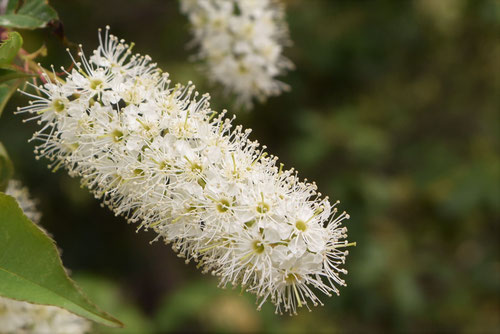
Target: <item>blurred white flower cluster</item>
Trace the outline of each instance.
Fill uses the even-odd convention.
[[[91,327],[91,323],[87,320],[72,314],[65,310],[54,306],[38,305],[6,298],[0,297],[0,333],[5,334],[80,334],[87,333]]]
[[[41,214],[36,207],[36,201],[31,198],[29,192],[27,188],[23,186],[21,182],[17,180],[10,180],[7,186],[5,193],[13,197],[18,203],[20,207],[26,216],[32,221],[37,224],[40,222]]]
[[[90,321],[72,314],[66,310],[53,306],[37,305],[26,302],[0,297],[0,333],[5,334],[82,334],[88,332],[91,326]],[[35,223],[39,223],[41,216],[40,212],[37,211],[34,200],[30,198],[27,188],[22,186],[21,182],[16,180],[10,180],[5,194],[14,197],[26,216]]]
[[[219,277],[221,286],[238,285],[258,296],[259,308],[267,299],[275,303],[277,312],[295,313],[297,307],[321,304],[313,289],[328,295],[339,292],[336,285],[346,285],[339,275],[347,272],[341,268],[347,254],[346,228],[340,222],[349,216],[345,213],[338,214],[327,198],[322,198],[315,184],[300,180],[294,170],[284,170],[282,164],[277,165],[277,157],[269,156],[257,142],[248,140],[250,132],[232,124],[232,120],[210,109],[208,94],[198,96],[192,84],[172,86],[167,74],[157,69],[148,56],[132,55],[130,46],[109,33],[107,28],[103,36],[99,33],[100,45],[88,61],[80,51],[81,63],[77,62],[65,82],[47,80],[46,84],[37,88],[44,96],[26,93],[34,99],[27,107],[19,108],[19,112],[28,112],[42,125],[42,129],[34,134],[34,139],[41,141],[34,152],[51,160],[50,168],[66,167],[72,176],[80,176],[83,184],[117,214],[126,216],[130,222],[140,222],[140,228],[152,229],[188,262],[193,259],[204,271]]]
[[[251,107],[253,99],[257,98],[261,101],[272,95],[278,95],[284,90],[288,89],[287,85],[275,78],[293,67],[292,63],[282,55],[284,45],[289,44],[288,28],[284,19],[284,12],[283,5],[277,0],[181,0],[181,11],[187,15],[191,24],[194,37],[194,42],[199,48],[198,58],[206,62],[207,75],[210,80],[220,83],[227,91],[235,94],[238,103]]]

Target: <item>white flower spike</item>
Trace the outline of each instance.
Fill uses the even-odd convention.
[[[284,19],[284,9],[279,0],[181,0],[181,11],[186,14],[191,24],[194,38],[193,43],[198,46],[199,52],[197,58],[205,62],[206,73],[209,79],[222,85],[228,93],[234,93],[239,104],[251,107],[255,98],[261,101],[272,95],[279,95],[282,91],[290,89],[287,85],[275,78],[293,68],[293,64],[282,55],[283,47],[289,44],[288,28]]]
[[[21,113],[31,113],[43,127],[32,138],[41,142],[35,149],[36,154],[49,159],[54,170],[63,165],[72,176],[82,177],[82,183],[118,215],[123,215],[131,222],[140,222],[139,228],[152,229],[167,243],[187,262],[194,260],[203,271],[218,276],[222,287],[231,283],[257,295],[258,309],[268,299],[276,305],[276,313],[295,313],[298,307],[322,304],[315,291],[330,295],[338,292],[337,285],[346,285],[340,275],[348,272],[342,268],[347,254],[346,228],[340,222],[350,217],[344,212],[337,215],[336,202],[332,206],[327,198],[322,198],[315,184],[301,181],[294,170],[284,170],[282,164],[277,165],[277,157],[269,156],[257,142],[248,140],[250,132],[232,124],[232,120],[210,109],[208,94],[199,95],[191,83],[186,86],[171,84],[167,74],[162,72],[145,56],[131,54],[131,47],[109,33],[107,28],[98,48],[88,60],[79,52],[81,59],[63,81],[52,82],[45,74],[46,84],[37,88],[43,96],[24,93],[35,100],[27,106],[19,109]]]

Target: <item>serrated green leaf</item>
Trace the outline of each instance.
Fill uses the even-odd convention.
[[[10,65],[19,51],[23,43],[23,40],[20,34],[16,32],[10,32],[8,37],[0,46],[0,67],[5,67]]]
[[[5,15],[0,15],[0,25],[2,26],[21,29],[36,29],[45,27],[50,21],[58,19],[58,13],[50,6],[46,0],[24,0],[19,7],[19,1],[10,1]]]
[[[13,166],[5,148],[1,142],[0,143],[0,191],[4,191],[7,187],[8,182],[12,176],[13,174]]]
[[[115,327],[122,326],[121,322],[99,309],[86,298],[81,291],[68,276],[63,266],[54,242],[38,227],[25,216],[14,198],[0,192],[0,295],[5,297],[37,304],[52,305],[64,308],[75,314],[105,325]]]

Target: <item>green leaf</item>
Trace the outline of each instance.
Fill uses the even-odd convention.
[[[1,117],[2,113],[10,98],[15,92],[18,87],[23,81],[24,80],[18,80],[14,82],[7,84],[0,84],[0,115]]]
[[[19,0],[7,0],[7,2],[6,13],[15,12],[20,4],[19,5]]]
[[[16,32],[10,32],[7,39],[0,44],[0,67],[5,67],[10,65],[19,51],[23,43],[23,40],[20,34]]]
[[[5,297],[37,304],[52,305],[66,309],[75,314],[105,325],[115,327],[122,326],[121,322],[99,309],[87,299],[76,285],[68,276],[63,266],[54,243],[45,233],[25,216],[15,200],[15,199],[0,192],[0,295]]]
[[[4,191],[7,187],[8,182],[12,176],[13,174],[13,165],[8,155],[6,150],[1,142],[0,143],[0,191]],[[0,222],[1,224],[1,219]]]
[[[33,77],[34,75],[21,72],[13,70],[0,68],[0,83],[2,83],[15,79],[26,78]]]
[[[22,29],[31,29],[44,28],[50,21],[58,19],[58,14],[50,5],[49,7],[47,0],[28,0],[22,1],[19,7],[19,0],[12,0],[7,7],[6,15],[0,15],[0,26]]]

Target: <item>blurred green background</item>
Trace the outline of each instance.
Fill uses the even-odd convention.
[[[500,261],[499,257],[500,179],[500,2],[495,0],[383,0],[377,1],[285,0],[293,46],[285,51],[297,68],[282,79],[293,87],[291,92],[270,99],[250,112],[232,108],[233,101],[220,93],[220,87],[210,86],[197,65],[187,60],[194,51],[185,47],[190,38],[187,19],[180,14],[176,0],[100,0],[51,0],[51,4],[58,11],[68,40],[83,44],[88,54],[97,44],[97,28],[110,24],[114,34],[136,43],[135,51],[148,54],[178,82],[194,81],[201,92],[211,91],[215,110],[226,108],[238,115],[236,122],[254,130],[251,138],[261,141],[288,166],[297,167],[301,176],[316,181],[322,193],[341,202],[341,208],[350,212],[349,239],[359,244],[351,249],[346,266],[348,287],[341,289],[341,297],[323,298],[325,306],[291,317],[274,315],[271,304],[257,313],[253,296],[217,289],[216,283],[179,258],[160,242],[150,245],[153,233],[135,232],[135,227],[100,206],[98,202],[63,171],[52,174],[46,167],[46,161],[35,161],[32,143],[27,143],[37,124],[22,124],[22,117],[11,114],[15,107],[27,103],[20,95],[11,100],[0,122],[0,136],[17,168],[16,176],[28,185],[43,214],[42,224],[52,233],[63,252],[62,259],[78,281],[99,305],[130,325],[121,333],[172,332],[288,332],[292,333],[371,332],[500,332]],[[70,65],[64,46],[49,29],[24,33],[26,50],[33,51],[45,42],[50,52],[41,64]],[[100,333],[115,332],[109,329],[97,328]]]

